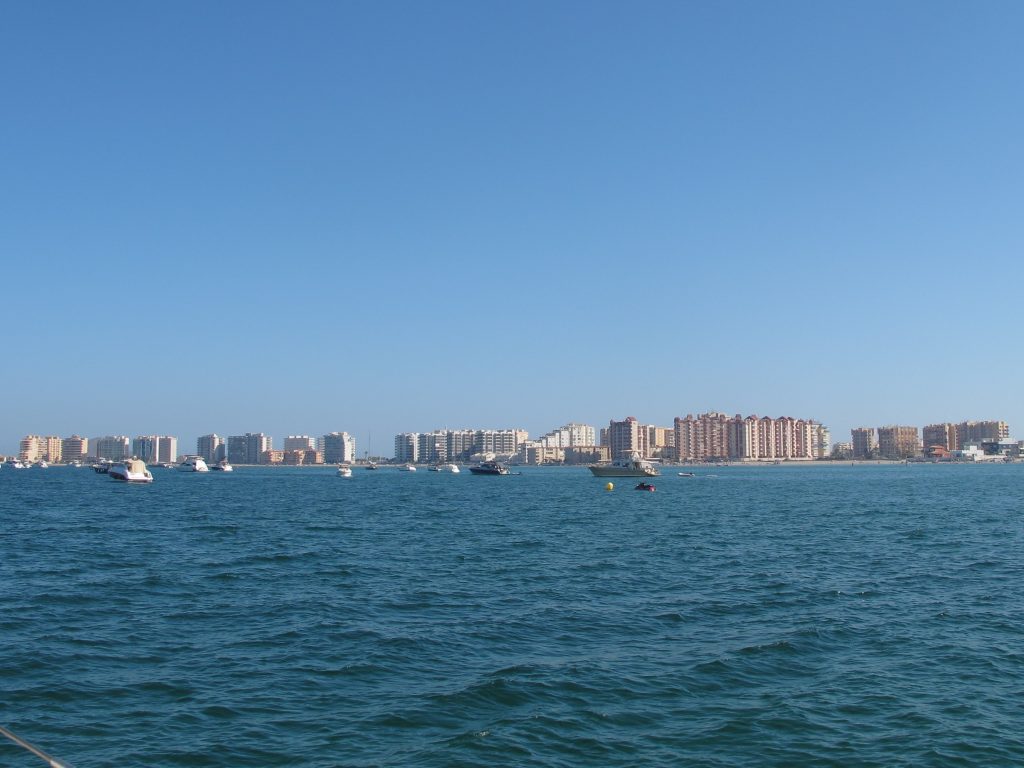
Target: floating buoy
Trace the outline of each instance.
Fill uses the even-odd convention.
[[[614,485],[612,482],[608,482],[605,486],[605,490],[607,491],[611,491],[614,489]]]

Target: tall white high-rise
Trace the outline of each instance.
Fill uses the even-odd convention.
[[[177,438],[173,436],[152,436],[137,436],[132,442],[132,454],[147,463],[173,463],[177,457]]]
[[[323,435],[323,461],[328,464],[343,463],[349,463],[355,460],[356,452],[356,440],[346,432],[333,432]]]
[[[130,457],[130,439],[124,435],[116,436],[105,436],[94,438],[90,442],[92,449],[92,454],[97,458],[105,458],[112,461],[122,461]]]

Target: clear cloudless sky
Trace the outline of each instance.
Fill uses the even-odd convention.
[[[1018,2],[540,2],[140,2],[7,2],[0,5],[0,310],[2,317],[0,452],[14,452],[22,434],[177,434],[188,451],[198,434],[263,431],[275,437],[345,430],[388,456],[398,431],[519,426],[537,435],[573,419],[599,425],[628,415],[667,427],[677,415],[707,411],[816,418],[846,441],[852,426],[1002,418],[1023,438],[1021,308],[1024,179],[1024,5]]]

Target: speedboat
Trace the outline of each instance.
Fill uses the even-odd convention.
[[[351,467],[346,465],[339,465],[337,469],[337,475],[341,477],[352,477],[353,473]]]
[[[3,465],[13,469],[22,469],[26,468],[24,464],[20,461],[12,458],[7,460]]]
[[[145,462],[137,458],[133,458],[124,462],[113,464],[109,467],[108,474],[112,479],[124,482],[133,483],[149,483],[153,482],[153,477],[151,473],[147,468]]]
[[[496,461],[484,461],[477,465],[470,467],[470,472],[474,474],[483,475],[508,475],[509,471],[506,466]]]
[[[213,471],[229,472],[233,472],[233,467],[226,459],[222,459],[211,467],[208,468]]]
[[[448,463],[441,466],[440,471],[445,472],[456,474],[460,473],[459,467],[454,463]]]
[[[196,456],[185,456],[181,462],[177,466],[178,470],[188,472],[208,472],[209,468],[202,457]]]
[[[111,461],[102,457],[97,463],[92,465],[92,469],[99,474],[107,474],[111,466]]]
[[[652,484],[643,481],[636,486],[635,486],[634,490],[654,492],[657,488]]]
[[[77,460],[74,460],[69,463],[69,467],[76,468],[80,468],[83,466],[81,461]]]
[[[49,467],[50,466],[48,462],[44,460],[39,460],[34,466],[38,468],[42,468],[44,469]]]
[[[633,451],[628,459],[622,458],[616,460],[609,464],[591,465],[589,468],[593,475],[599,477],[650,477],[659,476],[659,472],[650,462],[643,460],[638,452]]]
[[[683,477],[695,477],[695,473],[691,472],[678,472],[678,476]]]
[[[414,472],[418,470],[412,463],[407,463],[401,467],[400,466],[400,471]]]
[[[366,464],[365,468],[368,470],[376,470],[378,469],[378,465],[374,462],[371,461]]]

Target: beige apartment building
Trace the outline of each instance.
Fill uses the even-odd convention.
[[[65,438],[61,441],[61,448],[62,460],[67,462],[76,461],[84,461],[89,454],[89,443],[88,439],[77,435],[72,435],[71,437]]]
[[[57,436],[26,435],[19,443],[19,461],[31,463],[42,461],[57,463],[62,461],[62,439]]]
[[[674,435],[676,456],[682,461],[707,461],[730,460],[748,461],[783,460],[810,460],[818,457],[821,436],[817,430],[822,426],[813,421],[788,417],[776,418],[738,415],[730,417],[723,413],[713,412],[674,420]]]
[[[958,450],[957,430],[955,425],[951,423],[925,425],[922,430],[923,447],[925,451],[936,446],[940,447],[947,451]]]
[[[877,428],[878,440],[878,452],[881,457],[894,460],[905,459],[917,455],[919,451],[918,428],[910,426],[886,426]]]

